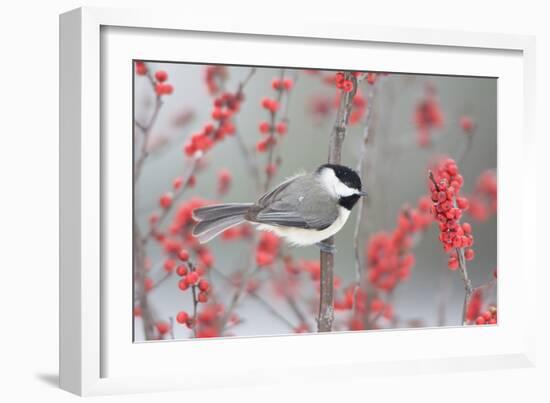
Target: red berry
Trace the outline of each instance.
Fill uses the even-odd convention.
[[[181,249],[178,253],[178,255],[179,259],[183,261],[187,261],[189,258],[189,252],[185,249]]]
[[[270,107],[272,100],[266,97],[261,100],[261,106],[266,109],[270,109]]]
[[[279,122],[276,126],[276,131],[281,135],[282,135],[286,134],[287,130],[287,124],[284,122]]]
[[[188,156],[192,156],[197,150],[195,146],[191,143],[189,143],[185,145],[184,149],[184,153]]]
[[[181,277],[187,275],[188,271],[187,267],[184,265],[179,265],[176,270],[177,275]]]
[[[144,62],[140,61],[137,61],[135,64],[136,70],[136,74],[140,75],[144,75],[146,74],[148,70],[147,67]]]
[[[256,145],[256,150],[261,153],[267,151],[268,141],[262,140],[260,141],[258,141]],[[268,140],[267,138],[266,140]]]
[[[259,129],[262,134],[268,134],[271,128],[270,124],[266,121],[262,121],[259,125]]]
[[[349,80],[345,80],[343,83],[343,87],[341,88],[345,91],[343,92],[351,92],[353,89],[353,82]]]
[[[170,84],[163,84],[163,93],[167,95],[172,94],[173,92],[173,86]]]
[[[188,313],[184,311],[179,311],[176,317],[176,321],[181,324],[186,324],[189,318],[189,317]]]
[[[478,316],[475,322],[475,323],[479,325],[485,324],[485,320],[483,316]]]
[[[150,291],[153,287],[154,284],[152,279],[150,277],[146,277],[144,280],[144,287],[145,291]]]
[[[162,335],[166,334],[170,329],[170,325],[166,322],[162,321],[156,323],[156,328],[159,334]]]
[[[176,265],[176,262],[172,259],[166,259],[164,262],[163,267],[166,272],[172,272],[174,269]]]
[[[272,80],[272,88],[276,90],[278,90],[282,89],[283,85],[283,83],[280,79],[276,78]]]
[[[277,168],[275,164],[273,163],[266,165],[266,174],[269,176],[273,176],[275,173]]]
[[[208,300],[208,296],[206,292],[200,291],[197,298],[198,302],[202,303],[206,303]]]
[[[471,234],[472,230],[471,224],[467,223],[463,223],[462,226],[462,228],[465,234]]]
[[[294,84],[292,79],[284,79],[283,84],[284,89],[289,90],[293,87],[293,83]]]
[[[210,287],[209,282],[205,279],[201,279],[198,284],[198,288],[202,291],[208,291],[209,287]]]
[[[159,70],[155,72],[155,77],[157,81],[162,82],[166,81],[168,77],[168,74],[163,70]]]
[[[449,269],[453,270],[453,271],[457,269],[459,265],[458,259],[454,255],[450,257],[449,256],[448,265]]]
[[[196,272],[192,272],[187,275],[186,280],[187,284],[190,285],[194,284],[198,281],[199,277],[199,276]]]
[[[182,277],[182,279],[178,282],[178,286],[180,290],[184,291],[188,289],[189,287],[189,285],[187,281],[187,277]]]
[[[460,119],[460,125],[462,129],[463,129],[465,133],[470,133],[474,130],[475,126],[473,121],[470,117],[466,116],[462,116]]]
[[[470,261],[471,260],[474,258],[475,254],[473,249],[467,249],[465,252],[465,256],[466,260]]]
[[[161,197],[159,201],[160,206],[165,209],[170,207],[172,203],[172,199],[173,199],[172,193],[168,192],[161,196]]]
[[[469,205],[469,202],[467,198],[458,197],[456,200],[457,204],[457,205],[460,209],[464,210],[468,209]]]

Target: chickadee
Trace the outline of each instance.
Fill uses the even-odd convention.
[[[312,173],[298,175],[288,179],[264,195],[256,203],[232,203],[215,205],[198,208],[193,211],[193,218],[198,221],[193,230],[193,234],[202,243],[207,242],[225,230],[245,222],[256,225],[259,230],[272,231],[292,245],[303,246],[317,244],[325,251],[322,241],[337,233],[345,224],[353,207],[359,199],[367,194],[361,190],[361,179],[355,171],[345,166],[325,163]]]

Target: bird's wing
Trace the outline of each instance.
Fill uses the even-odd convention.
[[[303,177],[303,175],[301,174],[289,178],[270,191],[266,193],[258,200],[256,204],[263,207],[269,206],[272,202],[278,199],[278,197],[290,184]]]
[[[321,185],[313,181],[305,176],[293,178],[292,180],[285,182],[268,194],[261,198],[258,202],[258,209],[251,218],[255,222],[281,226],[288,226],[309,229],[323,230],[332,224],[336,219],[338,215],[338,206],[335,200],[320,187]]]

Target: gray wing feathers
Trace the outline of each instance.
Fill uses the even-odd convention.
[[[274,225],[291,226],[309,229],[316,229],[320,230],[328,227],[335,221],[338,215],[338,206],[335,200],[327,193],[318,180],[310,175],[303,175],[291,179],[281,185],[269,194],[263,197],[257,203],[264,208],[259,211],[254,219],[258,222]]]

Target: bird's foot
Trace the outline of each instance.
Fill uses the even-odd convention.
[[[316,245],[319,247],[321,251],[327,253],[331,254],[335,254],[337,251],[336,246],[335,248],[334,244],[329,244],[322,242],[318,242]]]

